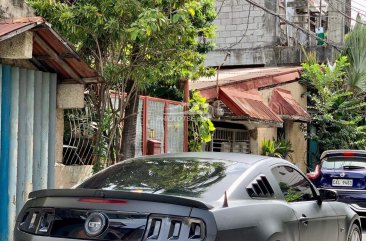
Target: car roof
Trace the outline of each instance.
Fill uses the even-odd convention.
[[[344,153],[355,154],[357,156],[358,153],[361,156],[366,156],[366,150],[362,150],[344,149],[339,149],[337,150],[328,150],[323,152],[320,158],[321,160],[327,157],[333,156],[333,157],[337,156],[341,157],[342,156],[348,156],[348,155]],[[352,156],[351,154],[350,156]]]
[[[212,159],[230,161],[247,164],[248,165],[252,165],[259,162],[260,161],[271,158],[272,157],[251,154],[237,153],[215,152],[180,152],[182,153],[160,154],[161,155],[146,156],[138,158],[138,159],[143,158],[173,158],[177,157],[186,158],[193,158]]]

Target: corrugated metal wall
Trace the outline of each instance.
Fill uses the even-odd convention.
[[[24,204],[30,191],[53,187],[54,181],[56,112],[56,89],[57,79],[56,74],[45,73],[38,71],[22,69],[6,65],[0,66],[1,93],[1,108],[0,112],[1,122],[1,126],[0,187],[4,194],[0,196],[0,241],[6,240],[13,241],[12,232],[15,222],[16,215],[20,210]]]

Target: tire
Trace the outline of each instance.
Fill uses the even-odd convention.
[[[362,236],[361,231],[359,226],[355,224],[352,224],[347,240],[348,241],[360,241],[362,240]]]

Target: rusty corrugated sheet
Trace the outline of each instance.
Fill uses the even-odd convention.
[[[100,80],[96,71],[89,67],[86,63],[81,60],[79,55],[72,48],[58,33],[54,31],[44,19],[40,17],[27,17],[29,18],[24,18],[8,20],[0,20],[0,42],[27,31],[31,31],[34,33],[33,50],[33,59],[31,61],[35,66],[41,70],[49,72],[54,72],[58,74],[58,79],[62,82],[75,83],[90,83],[97,82]]]
[[[220,87],[219,98],[235,115],[245,117],[252,120],[265,121],[270,122],[281,123],[284,121],[267,106],[263,102],[259,93],[257,90],[243,91],[238,91],[237,89],[225,88]]]
[[[27,18],[11,19],[6,19],[0,20],[0,37],[1,37],[8,34],[28,26],[33,27],[31,26],[36,26],[37,24],[45,22],[44,21],[44,19],[40,17],[25,17]]]
[[[274,68],[268,68],[246,69],[238,69],[224,70],[220,71],[219,78],[219,87],[227,87],[244,90],[245,91],[253,89],[258,89],[276,86],[277,85],[290,82],[295,81],[300,78],[300,74],[302,69],[301,67],[278,67]],[[190,82],[190,89],[196,89],[200,90],[201,94],[208,99],[212,99],[216,98],[216,80],[215,76],[210,78],[202,78],[195,82]]]
[[[306,121],[310,120],[310,116],[304,108],[302,108],[300,104],[295,100],[290,91],[283,89],[277,88],[273,90],[271,99],[270,104],[271,109],[277,114],[283,116],[287,116]]]
[[[232,69],[228,69],[220,70],[219,75],[219,86],[229,86],[235,84],[241,84],[245,85],[246,82],[250,82],[256,80],[269,79],[274,80],[270,82],[264,83],[264,86],[259,84],[258,87],[265,87],[266,84],[272,84],[278,82],[284,82],[293,80],[300,77],[301,67],[274,67],[269,68],[267,67],[265,68],[258,68],[250,69],[244,68]],[[199,90],[208,89],[216,86],[217,75],[210,77],[203,77],[195,81],[190,82],[190,89],[195,89]]]

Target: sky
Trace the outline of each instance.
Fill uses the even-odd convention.
[[[351,0],[352,2],[352,18],[356,18],[358,12],[360,12],[362,14],[366,15],[366,0]],[[361,16],[364,21],[366,21],[366,16]],[[341,0],[343,1],[345,0]]]

